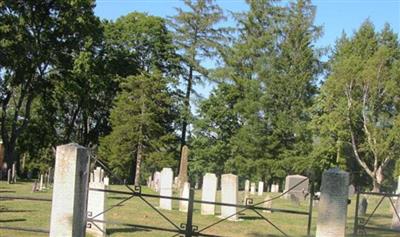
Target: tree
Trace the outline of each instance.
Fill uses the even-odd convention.
[[[179,8],[177,10],[177,15],[171,19],[170,24],[174,31],[175,41],[180,52],[183,66],[184,72],[181,76],[185,83],[185,92],[182,113],[182,124],[180,144],[181,142],[181,149],[186,143],[187,131],[187,127],[190,123],[191,118],[190,101],[194,85],[206,79],[208,74],[208,70],[202,66],[201,61],[216,56],[219,44],[224,38],[224,34],[225,30],[221,28],[216,28],[216,24],[224,19],[222,10],[215,4],[213,0],[200,0],[196,1],[187,0],[183,1],[190,11],[185,11]]]
[[[86,42],[90,41],[97,33],[100,23],[93,13],[94,1],[90,0],[82,1],[28,1],[3,1],[0,5],[0,72],[1,135],[5,148],[5,159],[9,164],[19,160],[16,154],[16,147],[18,139],[31,121],[32,105],[37,98],[54,85],[55,81],[62,79],[73,67],[73,56],[79,54]]]
[[[151,74],[144,72],[140,75],[127,77],[123,82],[121,86],[122,90],[115,99],[115,105],[111,112],[111,116],[112,132],[101,140],[100,155],[108,161],[115,174],[125,178],[129,176],[129,172],[135,172],[135,185],[140,185],[141,176],[142,162],[149,158],[150,160],[162,157],[172,163],[171,156],[175,148],[174,143],[175,137],[173,123],[177,116],[174,98],[168,88],[168,80],[159,73],[155,73]],[[148,166],[155,165],[150,162]],[[131,169],[127,169],[127,167],[132,167]]]
[[[348,154],[348,158],[354,159],[363,170],[372,179],[373,192],[379,192],[385,177],[388,166],[399,154],[399,125],[400,117],[399,110],[400,106],[398,89],[400,85],[399,68],[400,51],[397,36],[387,25],[380,33],[376,33],[371,22],[366,21],[352,37],[343,36],[337,43],[334,55],[330,61],[331,67],[330,75],[322,87],[318,108],[320,128],[325,135],[323,139],[331,138],[341,142],[336,145],[337,149],[343,149],[339,146],[343,143],[351,147],[352,154]]]

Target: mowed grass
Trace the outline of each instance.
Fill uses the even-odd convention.
[[[10,226],[49,229],[51,202],[4,199],[0,199],[0,226]],[[106,215],[106,221],[151,226],[172,229],[176,228],[159,214],[149,205],[138,197],[134,197],[110,210]],[[272,237],[285,236],[251,210],[246,210],[239,215],[240,220],[235,222],[229,221],[224,221],[202,232],[211,235],[227,236]],[[289,236],[301,237],[306,236],[308,216],[278,212],[268,213],[259,212]],[[0,196],[13,195],[32,197],[41,197],[52,198],[52,189],[41,192],[31,193],[32,183],[28,182],[21,182],[10,185],[4,182],[0,182]],[[114,224],[108,224],[107,229],[108,235],[113,237],[122,236],[172,236],[176,233],[149,230]],[[371,225],[390,229],[392,214],[389,201],[385,200],[377,210],[375,215],[370,220]],[[195,204],[194,209],[193,224],[201,229],[219,221],[220,206],[216,208],[216,216],[206,216],[200,215],[200,204]],[[159,210],[179,228],[181,223],[186,223],[186,213],[179,212],[179,201],[173,201],[173,211]],[[298,206],[287,200],[281,198],[273,201],[273,208],[307,211],[309,202],[305,201]],[[0,236],[48,236],[45,234],[0,229]],[[352,236],[355,206],[355,198],[354,196],[348,210],[347,229],[348,236]],[[107,193],[106,207],[111,207],[124,200],[128,195]],[[367,236],[392,237],[399,236],[399,233],[382,232],[367,230]],[[318,209],[317,204],[313,210],[312,231],[312,236],[315,236],[315,229]],[[372,212],[379,200],[375,197],[369,197],[369,204],[368,213]],[[159,202],[158,198],[144,198],[148,202],[157,208]],[[128,191],[127,187],[120,185],[111,185],[110,189],[115,190]],[[265,192],[263,196],[251,195],[255,203],[260,202],[267,196]],[[157,194],[144,186],[141,193]],[[201,200],[201,190],[196,190],[194,199]],[[271,197],[280,195],[276,193],[267,193]],[[239,192],[239,200],[243,200],[243,193]],[[217,201],[221,200],[218,192]]]

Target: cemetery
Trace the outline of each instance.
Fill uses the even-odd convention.
[[[111,0],[0,0],[0,237],[129,237],[199,236],[208,237],[400,237],[400,58],[399,17],[400,1],[236,0]]]

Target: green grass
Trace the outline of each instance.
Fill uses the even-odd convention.
[[[18,200],[0,200],[0,226],[10,226],[27,227],[48,229],[51,203],[45,202]],[[283,235],[252,211],[246,210],[239,216],[241,220],[236,222],[225,221],[209,229],[203,233],[227,236],[247,236],[252,237],[265,236],[270,237]],[[154,226],[168,228],[175,228],[143,201],[135,197],[106,213],[106,220],[110,221]],[[289,235],[299,237],[306,236],[307,226],[307,216],[297,215],[277,212],[271,213],[261,213],[273,223]],[[40,192],[31,193],[32,183],[25,182],[9,185],[4,182],[0,182],[0,195],[12,195],[36,197],[51,197],[51,190]],[[139,229],[118,225],[107,225],[107,233],[112,237],[123,236],[172,236],[172,233]],[[385,201],[370,221],[371,225],[389,228],[391,221],[391,216],[389,202]],[[219,207],[216,208],[217,216],[200,216],[200,204],[196,204],[192,223],[200,229],[218,221]],[[178,211],[178,201],[173,201],[173,211],[159,210],[178,226],[186,221],[186,214]],[[302,202],[300,206],[296,206],[286,199],[278,199],[273,202],[273,208],[308,211],[308,201]],[[347,230],[348,236],[351,236],[353,228],[355,199],[354,197],[348,211]],[[29,232],[20,232],[0,229],[0,236],[46,236],[46,234],[37,234]],[[107,194],[107,207],[113,206],[124,199],[127,195],[115,194]],[[367,231],[367,236],[392,237],[398,236],[398,233],[391,233]],[[318,208],[314,207],[313,214],[312,232],[314,236]],[[370,197],[368,213],[372,211],[379,199]],[[153,206],[158,206],[158,199],[152,198],[146,198]],[[111,185],[112,190],[127,190],[125,186]],[[263,197],[251,196],[256,203],[262,201],[266,194],[265,192]],[[201,199],[201,191],[196,189],[195,199]],[[153,191],[144,187],[142,192],[154,194]],[[240,201],[244,194],[239,193]],[[268,194],[273,197],[279,194]],[[216,200],[220,200],[219,193]]]

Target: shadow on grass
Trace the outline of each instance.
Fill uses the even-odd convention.
[[[4,209],[0,209],[0,213],[15,213],[30,212],[36,212],[36,210],[14,210]]]
[[[108,234],[112,235],[110,234],[121,233],[125,233],[142,232],[149,232],[152,230],[148,230],[139,228],[129,227],[125,227],[127,228],[107,228],[107,234]]]
[[[18,218],[20,219],[12,219],[4,220],[0,220],[0,223],[3,223],[16,222],[26,221],[26,219],[22,218]]]
[[[263,219],[261,217],[257,216],[240,216],[240,219],[247,220],[258,220]]]
[[[251,233],[250,232],[249,237],[282,237],[283,235],[272,234],[258,233],[253,233],[255,232]]]
[[[1,190],[0,189],[0,193],[16,193],[16,191],[10,190],[3,190],[5,191]]]

